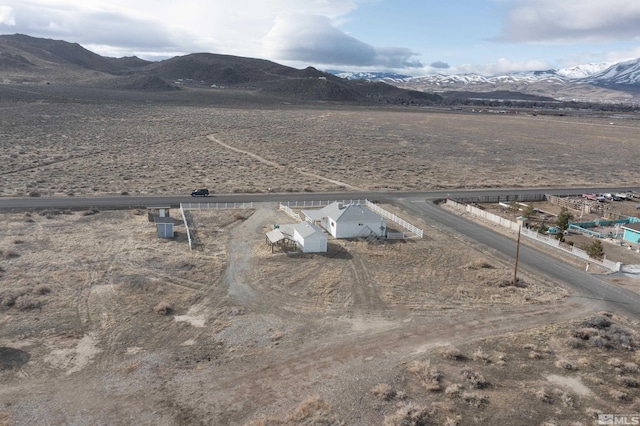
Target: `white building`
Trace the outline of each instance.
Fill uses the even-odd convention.
[[[321,209],[317,210],[303,210],[302,213],[307,221],[314,223],[318,223],[325,229],[335,238],[351,238],[366,237],[373,233],[378,236],[386,236],[386,220],[381,216],[375,213],[364,206],[356,204],[343,205],[337,202],[335,202]]]
[[[327,235],[316,225],[309,222],[302,222],[293,226],[293,235],[298,247],[301,251],[306,253],[315,252],[327,252]]]

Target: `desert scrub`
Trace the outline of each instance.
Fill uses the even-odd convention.
[[[153,308],[154,312],[160,315],[167,315],[171,313],[172,309],[171,305],[167,302],[160,302]]]
[[[19,255],[14,249],[8,248],[4,247],[6,248],[0,248],[0,254],[3,259],[8,260],[10,259],[19,257]]]
[[[22,311],[25,311],[40,308],[41,302],[37,299],[31,295],[26,294],[19,297],[15,300],[15,307]]]
[[[490,363],[491,361],[489,355],[480,348],[479,348],[472,354],[473,359],[477,361],[481,361],[485,363]]]
[[[539,389],[534,392],[535,397],[540,401],[544,403],[551,404],[553,403],[553,399],[551,395],[546,391],[543,389]]]
[[[463,391],[463,387],[459,384],[455,384],[449,385],[445,390],[445,394],[447,397],[452,399],[460,397]]]
[[[395,413],[385,417],[384,422],[384,426],[416,426],[429,424],[430,413],[428,409],[425,407],[410,402],[408,403],[403,403]]]
[[[475,372],[468,368],[461,369],[461,375],[466,382],[470,384],[473,388],[477,389],[481,389],[485,388],[489,386],[489,382],[485,379],[483,375],[477,372]]]
[[[566,370],[574,370],[577,368],[576,367],[573,363],[568,360],[564,358],[560,358],[562,359],[558,359],[555,363],[555,367]]]
[[[396,397],[397,393],[389,384],[384,383],[380,383],[370,390],[371,394],[377,398],[383,401],[391,401]]]
[[[481,407],[484,405],[488,404],[489,400],[488,397],[478,392],[465,392],[461,394],[461,399],[467,403],[477,408]]]
[[[409,365],[408,370],[414,374],[420,381],[423,386],[429,391],[436,392],[441,390],[441,386],[440,382],[442,375],[439,370],[431,365],[430,360],[426,360],[422,361],[414,361]]]
[[[440,349],[439,353],[444,359],[451,360],[464,360],[464,357],[460,350],[455,347],[455,346],[450,345]]]

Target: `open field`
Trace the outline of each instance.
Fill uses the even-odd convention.
[[[11,424],[25,424],[49,419],[55,423],[100,424],[128,423],[135,419],[144,424],[237,424],[265,418],[284,418],[296,405],[317,394],[333,405],[332,412],[349,424],[381,423],[390,406],[382,410],[368,390],[414,357],[444,345],[583,316],[597,310],[597,304],[567,298],[567,290],[525,274],[522,288],[502,284],[510,278],[511,266],[432,228],[424,240],[379,245],[331,240],[327,255],[273,255],[264,243],[264,231],[273,223],[287,223],[287,218],[266,204],[253,211],[191,211],[198,227],[199,250],[189,251],[181,225],[174,240],[159,240],[145,215],[134,212],[51,212],[4,215],[2,233],[2,320],[0,330],[3,391],[0,395],[0,410]],[[421,395],[407,397],[421,404]]]
[[[103,103],[71,102],[0,102],[0,125],[2,141],[0,156],[0,196],[23,196],[126,194],[185,194],[198,187],[207,187],[217,193],[249,192],[336,191],[347,189],[414,190],[467,187],[493,187],[595,185],[625,186],[638,184],[635,171],[628,161],[640,155],[637,139],[640,122],[636,117],[614,118],[605,115],[556,117],[548,116],[450,113],[404,108],[363,108],[332,105],[237,108],[196,105],[170,105],[152,102],[145,104],[107,100]]]
[[[603,302],[574,295],[556,283],[521,269],[519,286],[510,285],[513,263],[455,234],[408,215],[395,206],[386,207],[425,230],[425,239],[371,245],[364,242],[330,240],[328,254],[272,254],[263,235],[277,223],[291,223],[291,219],[266,202],[251,210],[190,211],[197,227],[197,250],[189,251],[184,227],[178,222],[174,240],[159,240],[144,211],[37,211],[1,215],[0,225],[0,425],[55,424],[363,425],[444,424],[593,424],[596,413],[638,413],[639,326],[636,318],[601,313]],[[638,120],[598,116],[566,117],[454,114],[422,110],[356,108],[333,105],[241,107],[129,102],[0,102],[0,196],[26,196],[128,194],[184,194],[203,186],[216,193],[321,191],[512,186],[637,185],[637,177],[628,160],[639,155]]]

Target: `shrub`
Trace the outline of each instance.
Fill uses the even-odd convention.
[[[370,390],[373,396],[381,400],[386,401],[390,401],[396,397],[396,391],[389,385],[385,383],[380,383]]]
[[[314,395],[303,401],[287,418],[288,422],[291,424],[326,425],[340,425],[344,423],[338,421],[331,411],[331,405],[325,401],[318,395]]]
[[[584,341],[579,338],[571,337],[566,340],[566,344],[569,348],[574,349],[579,349],[584,347]]]
[[[459,384],[452,384],[445,389],[445,395],[450,398],[459,398],[463,390],[463,387]]]
[[[477,389],[481,389],[485,388],[489,386],[489,384],[482,374],[475,372],[468,368],[461,369],[461,374],[464,380],[468,382],[472,387]]]
[[[617,390],[612,390],[608,393],[610,393],[611,397],[618,401],[629,401],[630,398],[628,394],[624,392]]]
[[[488,404],[489,400],[487,396],[483,395],[478,392],[465,392],[461,395],[462,400],[475,407],[478,408],[486,404]]]
[[[563,405],[564,406],[568,408],[574,408],[574,398],[572,395],[565,391],[559,391],[559,398]]]
[[[384,426],[415,426],[426,425],[429,420],[429,410],[425,407],[419,406],[413,403],[403,403],[400,407],[394,414],[385,417],[384,422]]]
[[[2,256],[2,258],[6,260],[19,257],[20,256],[15,250],[8,248],[0,248],[0,253]]]
[[[7,290],[1,293],[0,294],[0,306],[9,308],[15,306],[17,299],[28,293],[29,289],[23,286],[22,288]]]
[[[637,364],[633,362],[627,362],[622,365],[622,369],[625,373],[629,373],[636,374],[639,372],[639,368]]]
[[[556,367],[561,368],[567,370],[574,370],[576,369],[575,365],[568,360],[563,358],[556,361],[555,364]]]
[[[453,360],[463,360],[464,358],[463,354],[454,346],[450,345],[445,347],[440,350],[440,354],[444,359]]]
[[[553,403],[553,399],[549,393],[547,393],[544,389],[540,389],[535,392],[535,394],[536,398],[542,402],[549,404]]]
[[[592,328],[603,330],[610,326],[612,323],[608,316],[602,315],[597,315],[589,318],[583,321],[582,324],[583,327]]]
[[[159,302],[154,308],[154,312],[155,312],[160,315],[167,315],[171,313],[172,309],[171,305],[169,303],[165,302]]]
[[[32,294],[37,295],[45,295],[50,293],[52,291],[51,290],[48,286],[44,285],[39,285],[32,290]]]
[[[640,383],[637,378],[626,376],[620,376],[618,380],[622,384],[627,387],[632,388],[636,388],[640,387]]]
[[[572,336],[583,340],[587,340],[592,337],[596,336],[600,334],[600,330],[597,329],[592,327],[582,327],[578,329],[577,329],[572,332]]]
[[[478,348],[473,354],[473,358],[474,360],[481,361],[485,363],[490,363],[491,361],[489,355],[480,348]]]
[[[39,300],[35,299],[32,295],[22,295],[15,300],[15,307],[23,311],[35,309],[40,308],[41,304]]]
[[[441,390],[440,381],[442,376],[440,372],[437,368],[431,366],[429,359],[425,361],[415,361],[410,364],[408,370],[417,376],[420,380],[423,385],[428,391],[432,391],[436,392]]]

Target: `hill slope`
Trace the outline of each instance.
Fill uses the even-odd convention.
[[[189,90],[230,87],[235,89],[250,90],[272,96],[295,99],[346,102],[380,102],[392,104],[408,104],[423,105],[441,102],[440,96],[402,89],[382,83],[366,84],[345,80],[310,67],[300,70],[266,60],[208,53],[197,53],[175,57],[159,62],[148,62],[135,57],[125,58],[110,58],[101,56],[86,49],[76,43],[38,38],[17,34],[13,35],[0,35],[0,77],[9,82],[47,82],[114,90],[159,91],[172,91],[182,88]]]

